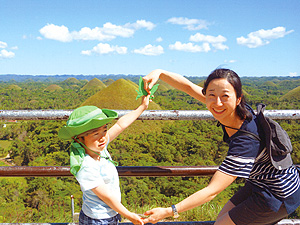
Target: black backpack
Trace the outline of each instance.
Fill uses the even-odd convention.
[[[240,131],[236,136],[248,136],[255,139],[259,141],[263,141],[270,158],[273,165],[276,169],[281,170],[288,168],[293,165],[293,162],[290,154],[292,151],[292,145],[289,137],[287,133],[278,123],[271,119],[267,117],[265,117],[263,113],[265,108],[265,105],[261,103],[257,105],[257,115],[258,123],[262,131],[260,136],[248,131],[234,128],[223,125],[223,126]]]

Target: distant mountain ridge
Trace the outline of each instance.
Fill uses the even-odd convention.
[[[117,74],[87,75],[26,75],[6,74],[2,74],[4,75],[0,75],[0,82],[9,82],[13,81],[20,82],[31,81],[29,82],[36,81],[47,81],[51,82],[64,81],[68,79],[69,78],[75,78],[79,80],[85,80],[85,79],[89,81],[95,78],[98,78],[99,80],[110,79],[116,80],[120,79],[124,78],[122,79],[138,80],[141,75],[131,75]]]
[[[46,82],[44,81],[51,82],[65,81],[69,78],[75,78],[79,80],[87,80],[89,81],[95,78],[97,78],[102,81],[105,80],[113,79],[114,81],[120,79],[127,79],[132,81],[138,84],[139,76],[145,76],[146,74],[137,75],[127,74],[129,75],[123,74],[113,74],[79,75],[27,75],[7,74],[0,74],[0,82],[14,82],[12,81],[19,82],[35,82],[39,81]],[[259,77],[255,76],[241,76],[241,80],[257,80],[261,82],[265,81],[274,80],[280,81],[283,80],[299,80],[300,76],[263,76]],[[199,83],[207,78],[207,76],[202,76],[188,76],[187,78],[194,81],[195,83]]]

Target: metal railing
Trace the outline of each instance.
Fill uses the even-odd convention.
[[[180,177],[189,176],[211,176],[215,173],[219,166],[118,166],[117,169],[120,177],[142,177],[149,176],[153,177],[166,176],[182,176]],[[73,176],[70,172],[70,167],[64,166],[10,166],[6,167],[0,167],[0,177],[56,177]]]
[[[207,110],[145,110],[140,116],[137,120],[212,120],[214,119],[211,113]],[[0,120],[67,120],[69,116],[73,110],[0,110]],[[293,119],[300,120],[300,110],[265,110],[264,114],[272,119],[276,119],[280,120],[285,119]],[[121,117],[132,110],[113,110],[117,112],[119,117]]]
[[[117,168],[120,176],[190,176],[212,176],[218,168],[218,166],[173,166],[137,166],[133,167],[123,166]],[[70,167],[64,167],[51,166],[41,167],[30,167],[14,166],[12,167],[0,167],[0,177],[44,177],[73,176],[70,172]],[[138,120],[212,120],[214,119],[211,113],[206,110],[147,110],[141,114]],[[73,110],[0,110],[0,120],[67,120]],[[264,114],[269,117],[278,120],[287,119],[300,120],[300,110],[266,110]],[[196,225],[200,224],[205,225],[209,225],[214,223],[214,221],[198,221],[194,222],[160,222],[157,224],[166,224],[175,225],[179,224]],[[300,220],[283,220],[277,224],[285,225],[286,224],[300,224]],[[120,117],[132,110],[115,110]],[[129,223],[121,223],[124,225],[131,224]],[[68,223],[60,223],[64,225]],[[50,223],[53,224],[60,224],[58,223]]]

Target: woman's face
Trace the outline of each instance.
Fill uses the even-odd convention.
[[[232,119],[237,119],[236,108],[239,103],[240,103],[241,99],[236,97],[236,93],[233,86],[224,78],[219,78],[221,79],[215,79],[210,82],[207,88],[206,95],[206,105],[209,111],[213,114],[214,118],[221,122],[221,123],[225,124],[229,123]]]
[[[84,143],[89,149],[87,149],[88,152],[90,149],[94,151],[98,153],[103,150],[107,144],[108,139],[107,136],[107,125],[103,125],[105,126],[102,126],[93,132],[83,137],[84,141]]]

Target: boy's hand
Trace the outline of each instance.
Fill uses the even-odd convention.
[[[142,219],[141,220],[141,216],[140,218],[137,214],[133,213],[131,213],[130,216],[127,217],[127,219],[129,219],[133,224],[144,225],[144,223]]]
[[[150,99],[150,95],[145,96],[144,94],[142,97],[141,107],[142,106],[144,106],[144,110],[146,110],[148,108],[149,104],[152,100]]]

